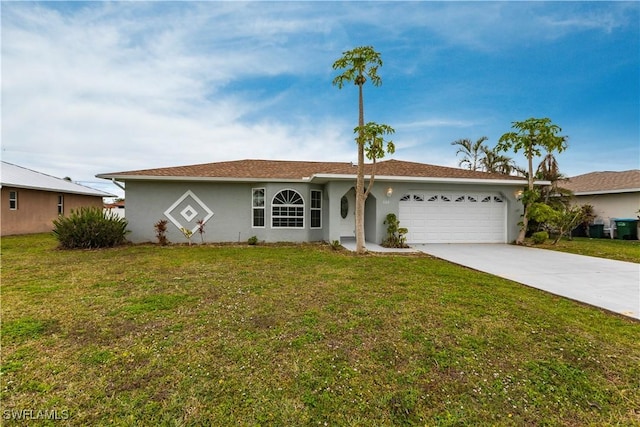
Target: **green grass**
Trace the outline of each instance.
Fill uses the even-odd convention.
[[[546,244],[534,245],[537,247],[590,256],[630,262],[640,263],[640,241],[636,240],[600,239],[582,238],[578,237],[571,240],[563,239],[553,246],[548,240]]]
[[[69,414],[68,425],[221,425],[453,426],[470,425],[640,425],[640,326],[639,322],[422,255],[357,256],[322,245],[274,246],[131,246],[95,251],[61,251],[49,235],[2,238],[2,327],[1,394],[3,411],[28,409]],[[26,425],[5,418],[3,425]]]

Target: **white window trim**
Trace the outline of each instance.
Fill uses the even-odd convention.
[[[252,188],[251,195],[251,224],[252,228],[262,228],[262,229],[266,228],[267,221],[266,210],[266,188],[262,187],[258,187],[256,188]],[[264,225],[260,226],[255,225],[254,218],[254,210],[261,209],[263,210]],[[263,190],[263,206],[254,206],[254,192],[257,190]]]
[[[313,229],[322,229],[322,216],[323,194],[322,190],[310,190],[310,228]],[[318,226],[314,226],[312,225],[311,216],[311,212],[313,212],[314,211],[319,211],[320,213],[320,225]],[[318,208],[314,208],[312,204],[313,202],[313,193],[315,192],[319,193],[320,207]]]
[[[16,190],[10,190],[9,193],[9,209],[12,210],[18,210],[18,191]],[[11,205],[13,201],[14,202],[14,206],[12,209]],[[14,197],[11,197],[13,193]]]
[[[305,202],[304,198],[300,192],[292,188],[285,188],[276,192],[271,200],[270,210],[271,214],[270,219],[270,224],[272,229],[284,229],[301,230],[306,228]],[[284,226],[274,226],[273,223],[274,218],[281,218],[279,217],[274,217],[273,212],[274,205],[275,206],[298,207],[302,207],[303,215],[299,218],[302,218],[302,226],[298,227]],[[292,191],[299,195],[302,201],[302,205],[277,205],[273,203],[278,194],[285,191]]]
[[[62,194],[58,195],[58,204],[57,202],[58,215],[64,215],[64,195],[60,195]]]

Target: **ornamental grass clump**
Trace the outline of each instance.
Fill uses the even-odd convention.
[[[180,230],[188,241],[189,246],[191,246],[192,242],[191,237],[192,239],[193,233],[193,231],[185,228],[181,226]]]
[[[61,216],[53,221],[54,228],[53,233],[58,241],[60,246],[65,249],[83,248],[87,249],[109,247],[120,245],[126,242],[125,236],[129,232],[126,228],[128,224],[127,220],[112,213],[108,213],[99,207],[83,207],[76,210],[71,210],[70,216]]]

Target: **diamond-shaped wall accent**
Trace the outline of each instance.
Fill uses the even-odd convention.
[[[190,230],[194,233],[197,231],[198,225],[195,221],[197,217],[201,216],[205,223],[215,214],[190,190],[188,190],[167,209],[163,214],[179,229],[184,228]]]
[[[190,205],[189,205],[180,212],[182,216],[185,220],[189,222],[194,219],[196,215],[197,217],[198,212]]]

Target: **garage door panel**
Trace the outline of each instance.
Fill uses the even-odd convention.
[[[409,194],[402,197],[399,210],[399,218],[402,226],[408,228],[407,242],[412,243],[469,243],[473,242],[500,243],[506,241],[505,237],[506,205],[502,196],[497,193],[462,193],[440,192],[438,193],[421,193]]]

